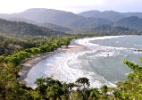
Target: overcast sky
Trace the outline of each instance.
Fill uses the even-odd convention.
[[[0,13],[11,13],[20,12],[26,10],[30,8],[41,8],[56,9],[60,10],[69,11],[76,13],[78,13],[84,11],[93,10],[97,10],[101,11],[110,10],[122,12],[142,12],[142,0],[0,0]]]

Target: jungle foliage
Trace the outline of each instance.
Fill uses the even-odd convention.
[[[70,43],[71,39],[76,38],[75,36],[55,37],[27,37],[29,38],[23,36],[16,39],[12,36],[8,37],[8,36],[1,35],[0,37],[3,42],[2,44],[7,44],[11,43],[12,44],[11,48],[6,47],[8,46],[3,46],[4,50],[13,48],[11,53],[3,52],[1,56],[0,57],[0,100],[141,100],[142,98],[142,67],[139,65],[126,60],[124,60],[124,64],[131,68],[133,72],[128,75],[126,80],[122,82],[118,82],[116,87],[109,87],[105,85],[104,85],[100,88],[91,88],[90,85],[89,79],[85,78],[87,77],[82,77],[76,80],[76,82],[72,83],[65,83],[58,81],[60,80],[55,80],[51,78],[42,78],[44,77],[39,78],[35,81],[36,87],[37,85],[36,89],[31,89],[33,88],[28,87],[23,83],[19,83],[17,79],[18,77],[18,73],[21,68],[21,64],[26,60],[30,58],[34,55],[52,51],[57,49],[58,48],[62,45],[67,45]],[[17,49],[17,46],[13,46],[15,45],[19,45],[20,49]],[[140,58],[141,63],[142,62],[142,58]]]

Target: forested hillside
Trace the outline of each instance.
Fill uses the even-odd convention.
[[[51,36],[62,35],[63,33],[55,31],[54,30],[39,26],[31,24],[30,24],[23,22],[9,21],[1,19],[0,20],[0,33],[6,33],[17,34],[21,35],[19,34],[28,35],[35,35],[44,36],[42,35]]]
[[[80,13],[79,14],[79,15],[87,17],[100,18],[104,18],[115,22],[116,21],[121,20],[119,19],[126,18],[124,17],[126,16],[121,13],[113,11],[103,11],[103,12],[95,10],[91,10],[93,11],[88,11]]]
[[[126,27],[128,28],[137,30],[142,31],[142,18],[140,18],[136,16],[132,16],[130,17],[124,18],[116,22],[116,24],[117,26]]]
[[[87,11],[80,13],[79,14],[79,15],[87,17],[100,18],[104,18],[115,22],[127,17],[136,16],[140,18],[142,18],[142,13],[140,12],[130,12],[126,13],[128,12],[125,13],[113,11],[104,11],[90,10],[92,11]]]
[[[142,33],[141,31],[138,31],[134,29],[130,29],[125,27],[118,26],[106,25],[100,25],[92,28],[90,27],[87,29],[83,29],[79,30],[79,33],[82,33],[83,35],[88,34],[86,35],[100,36],[115,35],[141,35]]]

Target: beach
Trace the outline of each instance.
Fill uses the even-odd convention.
[[[82,51],[86,49],[86,45],[83,45],[87,43],[88,47],[90,44],[88,41],[96,39],[104,39],[101,37],[98,38],[92,38],[78,39],[76,43],[76,41],[72,41],[73,43],[74,44],[70,44],[66,49],[66,46],[61,46],[61,48],[58,48],[58,49],[51,52],[41,53],[43,54],[38,54],[25,61],[22,65],[22,66],[18,74],[19,78],[18,79],[19,82],[22,82],[26,84],[28,83],[26,82],[25,79],[27,76],[29,72],[32,68],[34,66],[40,62],[48,58],[49,57],[50,57],[56,53],[57,52],[63,51],[72,53],[76,53],[80,51]],[[53,71],[57,69],[58,68],[53,68]],[[104,37],[107,38],[112,38],[110,37]],[[58,73],[60,72],[55,72]]]
[[[87,38],[86,38],[74,40],[74,44],[69,45],[68,49],[64,46],[63,46],[52,52],[44,53],[46,54],[41,54],[33,59],[30,60],[25,62],[19,73],[20,78],[18,79],[20,82],[24,82],[28,86],[35,88],[35,86],[34,82],[35,82],[37,78],[41,78],[41,77],[45,78],[50,77],[54,79],[56,79],[62,82],[66,82],[68,83],[72,82],[74,83],[77,79],[81,77],[85,77],[89,79],[90,83],[90,87],[100,88],[104,84],[108,86],[115,86],[116,82],[125,80],[126,78],[126,74],[131,72],[131,71],[127,66],[123,64],[123,59],[127,59],[131,61],[135,61],[139,58],[141,53],[139,52],[132,52],[137,48],[141,48],[140,42],[142,38],[135,36],[135,37],[138,42],[132,41],[133,36],[109,36],[105,37]],[[137,43],[139,44],[134,44]]]
[[[18,81],[26,84],[28,83],[26,82],[25,79],[27,76],[29,72],[35,65],[44,60],[48,58],[49,57],[50,57],[56,53],[61,51],[68,52],[72,52],[70,53],[81,51],[86,48],[83,46],[81,46],[76,44],[74,45],[70,45],[66,48],[64,45],[62,48],[58,48],[58,49],[51,52],[47,52],[45,53],[39,54],[31,58],[23,63],[21,68],[18,74],[19,76]],[[55,69],[57,68],[53,69],[53,70],[57,70]]]

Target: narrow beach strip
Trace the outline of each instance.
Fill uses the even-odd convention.
[[[39,54],[26,61],[22,64],[22,68],[20,70],[18,74],[19,76],[18,81],[23,83],[27,84],[25,80],[25,79],[27,76],[32,67],[39,63],[39,62],[48,58],[49,57],[50,57],[55,54],[55,52],[58,52],[60,50],[64,50],[66,52],[77,52],[82,50],[86,48],[85,47],[80,45],[74,44],[76,45],[69,45],[68,48],[67,48],[63,46],[62,48],[58,48],[58,49],[53,51],[53,52],[48,52],[41,54]]]

